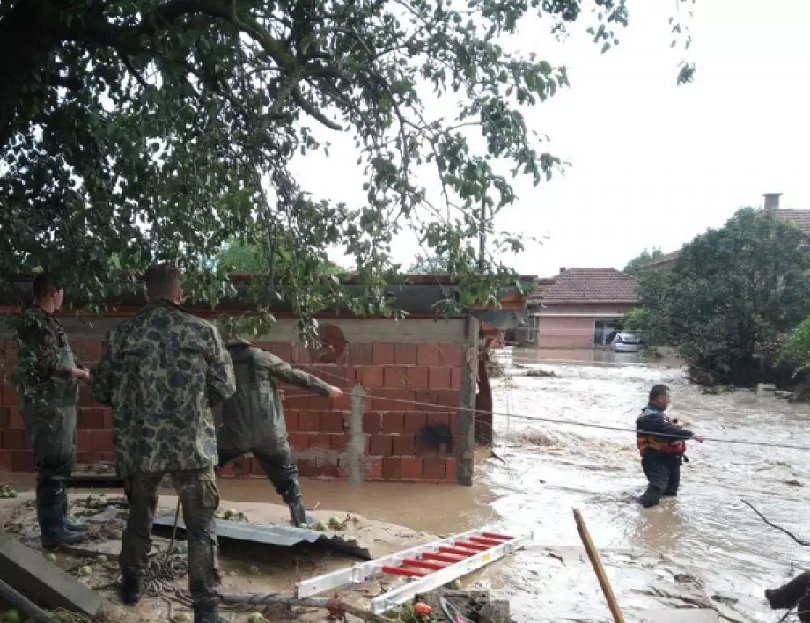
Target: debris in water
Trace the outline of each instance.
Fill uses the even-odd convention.
[[[547,370],[540,368],[536,369],[532,369],[527,371],[523,376],[529,377],[552,378],[556,378],[558,375],[552,370]]]
[[[796,479],[789,479],[791,480],[787,480],[783,481],[786,485],[794,487],[801,487],[803,486],[801,482]]]

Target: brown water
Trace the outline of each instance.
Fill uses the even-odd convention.
[[[478,472],[478,480],[498,496],[492,507],[511,531],[536,531],[538,544],[512,558],[488,582],[511,599],[518,621],[609,620],[604,603],[590,578],[563,578],[562,566],[556,573],[542,544],[564,546],[580,544],[570,509],[581,509],[596,544],[605,554],[611,573],[622,585],[622,576],[644,567],[640,582],[664,582],[674,571],[691,574],[715,602],[723,604],[732,621],[776,621],[779,617],[767,609],[762,597],[764,588],[775,586],[801,569],[810,568],[810,551],[765,525],[740,499],[747,499],[773,521],[810,540],[810,526],[807,495],[810,484],[810,453],[799,451],[708,442],[689,446],[690,463],[683,466],[681,494],[651,510],[642,510],[632,499],[645,488],[633,434],[527,421],[495,415],[496,451],[506,463],[491,458]],[[631,427],[652,384],[664,382],[672,388],[673,401],[669,413],[697,431],[710,437],[768,441],[810,446],[810,408],[746,391],[706,396],[685,381],[680,369],[633,365],[530,363],[540,361],[537,351],[507,351],[507,360],[555,371],[558,378],[520,378],[523,369],[508,368],[507,377],[495,383],[495,411]],[[619,588],[619,597],[628,607],[628,620],[642,620],[632,612],[639,591]],[[564,593],[580,581],[590,584],[578,594]],[[622,556],[621,549],[637,548],[633,555]]]

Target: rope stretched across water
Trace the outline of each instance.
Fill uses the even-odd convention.
[[[392,402],[417,406],[438,408],[445,410],[452,409],[484,415],[496,415],[523,421],[533,421],[559,425],[564,425],[617,432],[640,433],[662,438],[685,439],[677,434],[670,434],[653,431],[637,430],[636,428],[606,425],[567,419],[524,414],[517,414],[477,409],[473,407],[455,406],[408,399],[393,398],[388,396],[367,392],[364,397],[381,399]],[[703,440],[708,442],[774,448],[803,451],[810,451],[810,446],[794,444],[753,440],[721,438],[708,436],[702,436]],[[327,371],[318,369],[318,374],[330,377],[345,384],[346,378]],[[311,394],[295,394],[284,396],[288,398],[311,397]],[[306,410],[295,409],[300,412],[306,412]],[[321,409],[311,411],[324,411]]]

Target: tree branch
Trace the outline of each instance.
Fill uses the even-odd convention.
[[[296,104],[298,104],[302,110],[328,128],[339,131],[344,129],[336,122],[331,120],[322,113],[311,103],[304,98],[299,85],[296,85],[292,92],[292,97]]]
[[[752,509],[767,525],[784,533],[800,545],[805,546],[810,546],[810,542],[802,539],[798,537],[788,530],[780,526],[773,523],[769,520],[752,504],[743,499],[741,501]]]

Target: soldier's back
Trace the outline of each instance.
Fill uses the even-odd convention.
[[[112,340],[113,356],[119,376],[113,399],[117,435],[122,442],[119,446],[119,461],[127,465],[126,471],[143,471],[147,472],[206,468],[213,464],[216,452],[215,433],[207,389],[209,367],[216,357],[217,343],[216,329],[208,322],[185,312],[179,307],[167,301],[158,301],[147,306],[141,313],[121,324]]]

